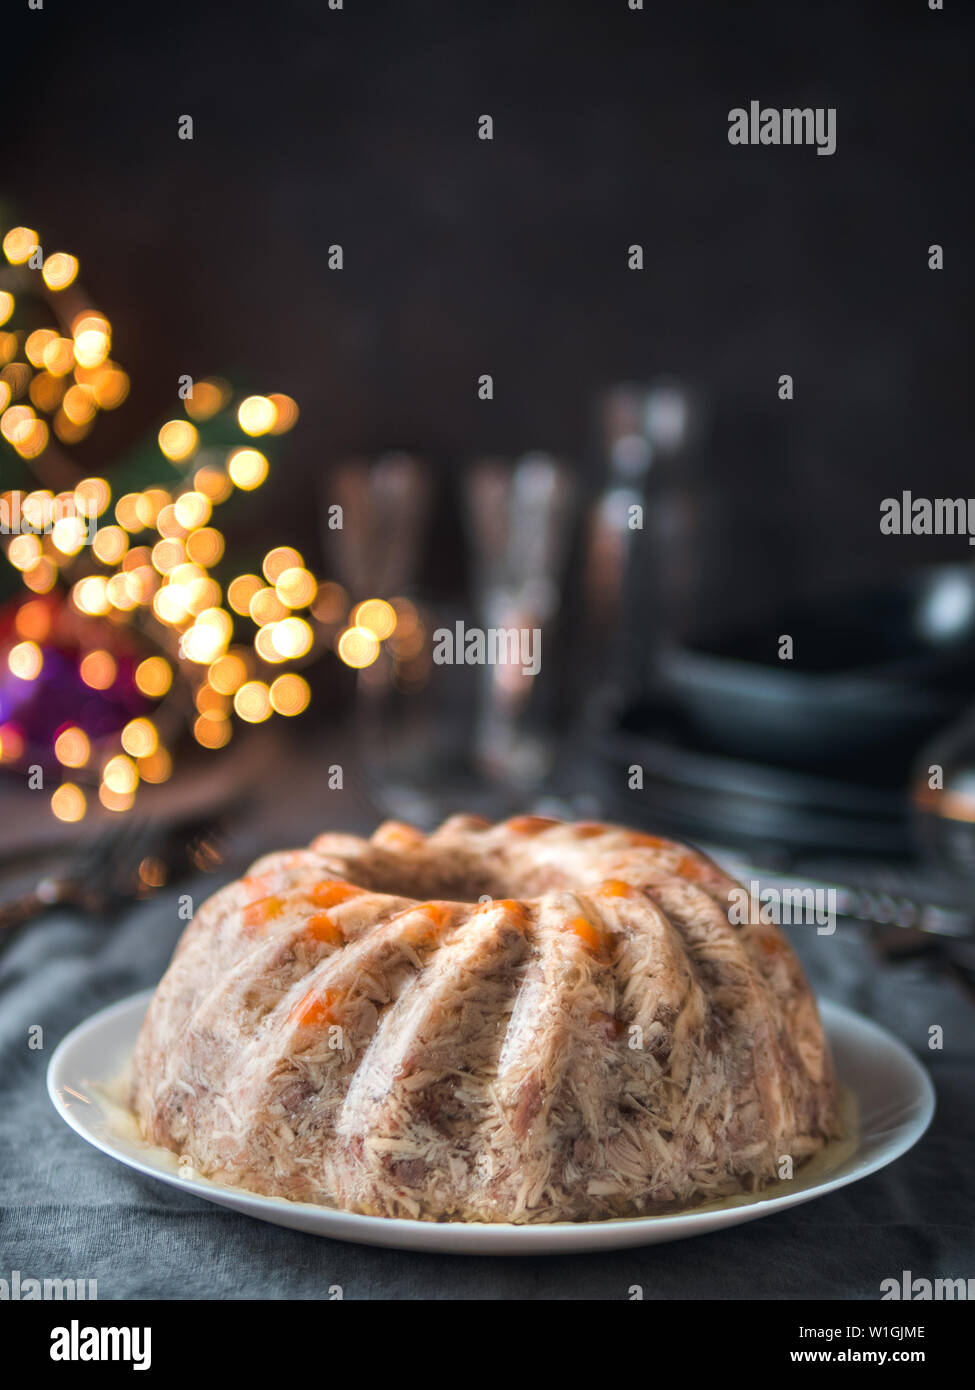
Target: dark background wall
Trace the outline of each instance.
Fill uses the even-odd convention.
[[[340,13],[318,0],[125,6],[52,0],[33,13],[24,2],[4,6],[5,129],[1,196],[45,241],[80,255],[86,287],[114,319],[118,354],[134,377],[132,403],[88,445],[94,467],[174,405],[178,374],[230,371],[258,389],[290,391],[304,412],[268,504],[307,529],[307,507],[294,517],[301,484],[347,452],[409,446],[430,456],[448,481],[470,456],[486,450],[557,449],[589,465],[594,392],[611,381],[672,371],[699,384],[712,399],[713,425],[702,478],[716,519],[701,570],[713,599],[728,610],[969,550],[965,543],[880,537],[879,499],[906,486],[933,496],[972,493],[969,363],[971,200],[970,8],[951,0],[942,14],[915,3],[655,4],[635,14],[623,0],[465,4],[443,0],[348,0]],[[836,106],[839,148],[827,159],[806,148],[731,148],[726,113],[754,98],[768,106]],[[448,570],[459,561],[447,494],[439,528]],[[476,401],[478,373],[494,373],[496,401]],[[627,271],[626,246],[644,244],[647,269]],[[928,243],[945,244],[945,271],[927,270]],[[495,116],[494,143],[474,138],[481,112]],[[797,400],[777,400],[777,376],[794,374]],[[329,243],[345,246],[346,269],[327,272]],[[196,122],[193,142],[177,139],[177,118],[187,112]]]

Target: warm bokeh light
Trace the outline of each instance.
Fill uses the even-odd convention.
[[[33,680],[39,675],[43,667],[44,658],[40,647],[33,641],[27,640],[13,646],[8,653],[7,660],[8,667],[13,675],[24,680]]]
[[[140,884],[151,890],[164,886],[169,876],[169,869],[164,859],[153,855],[147,855],[141,859],[138,868],[138,876]]]
[[[88,735],[78,726],[69,726],[61,731],[56,737],[54,745],[55,756],[62,765],[73,768],[83,767],[88,762],[91,750]]]
[[[97,530],[92,545],[94,554],[104,564],[119,564],[125,555],[129,545],[128,534],[122,527],[115,525],[110,525]]]
[[[24,575],[24,583],[32,592],[40,594],[49,593],[54,587],[57,581],[58,572],[56,566],[46,557],[42,557]]]
[[[173,626],[178,626],[186,621],[189,615],[185,602],[182,586],[169,584],[162,587],[156,592],[152,600],[152,611],[163,623]]]
[[[316,580],[309,571],[299,566],[293,566],[282,570],[275,582],[275,591],[280,600],[290,608],[297,609],[309,606],[314,600],[317,588]]]
[[[148,605],[160,583],[159,575],[149,564],[131,568],[126,575],[126,583],[129,594],[137,605]]]
[[[54,516],[54,498],[52,492],[45,490],[38,490],[22,496],[21,508],[23,517],[27,524],[36,530],[44,529],[53,524]]]
[[[98,373],[91,387],[98,405],[103,409],[112,410],[122,404],[128,395],[130,387],[128,375],[120,369],[110,364],[106,364],[105,368]]]
[[[222,534],[213,527],[203,527],[192,531],[185,541],[186,553],[190,560],[197,564],[209,567],[218,563],[223,556],[225,545]]]
[[[295,716],[307,709],[311,696],[310,688],[305,678],[293,673],[286,673],[276,678],[270,686],[269,697],[272,708],[278,713],[285,716]]]
[[[79,269],[79,262],[74,256],[63,252],[56,252],[46,257],[42,269],[42,276],[48,288],[53,291],[61,291],[68,287],[77,277]]]
[[[238,408],[238,422],[242,430],[248,435],[255,436],[270,432],[276,422],[277,412],[271,400],[262,396],[250,396],[243,400]]]
[[[203,623],[201,615],[182,638],[181,651],[185,658],[195,663],[207,666],[223,653],[227,639],[218,627]]]
[[[76,360],[81,367],[92,368],[100,365],[107,357],[111,344],[110,335],[107,324],[103,326],[85,326],[74,334],[74,353]]]
[[[380,645],[373,633],[367,628],[353,626],[346,629],[339,638],[337,646],[338,655],[345,664],[355,669],[362,669],[372,664],[379,655]]]
[[[44,365],[44,352],[49,343],[55,342],[59,336],[53,329],[43,328],[32,331],[27,337],[24,346],[24,352],[29,362],[34,366],[39,368]]]
[[[187,585],[198,580],[207,579],[207,570],[189,560],[184,560],[170,573],[169,582],[173,584]]]
[[[59,409],[53,420],[53,430],[58,439],[64,444],[74,444],[83,439],[90,431],[92,424],[91,420],[78,424],[74,423],[68,419],[63,410]]]
[[[85,543],[86,539],[86,526],[81,517],[73,515],[59,518],[55,523],[51,532],[51,539],[55,547],[65,555],[76,555]]]
[[[397,614],[392,605],[383,599],[373,598],[364,601],[357,605],[352,615],[352,624],[368,629],[381,642],[392,635],[397,625]]]
[[[98,795],[102,804],[107,810],[118,813],[128,812],[134,804],[134,792],[119,792],[104,782],[100,785]]]
[[[109,759],[103,770],[102,777],[103,784],[116,794],[125,795],[134,793],[138,785],[139,774],[135,764],[130,757],[124,754],[118,754]]]
[[[185,557],[183,542],[175,538],[160,540],[151,550],[152,564],[161,574],[165,574],[183,561]]]
[[[75,362],[73,340],[56,336],[45,347],[43,355],[43,363],[48,372],[57,377],[63,377],[73,369]]]
[[[51,624],[51,610],[49,604],[42,600],[30,600],[20,605],[15,618],[15,627],[19,636],[41,642],[49,635]]]
[[[207,577],[201,577],[190,580],[184,586],[185,601],[188,612],[196,616],[201,614],[204,610],[213,608],[219,605],[221,600],[221,594],[219,586],[215,581]]]
[[[91,389],[78,383],[69,387],[65,393],[61,406],[65,415],[72,424],[84,424],[92,420],[96,412],[96,406]]]
[[[5,234],[3,241],[3,251],[8,261],[12,264],[18,265],[27,262],[39,245],[37,232],[32,229],[23,226],[13,228]]]
[[[297,421],[299,416],[299,409],[296,402],[289,396],[281,393],[272,393],[268,398],[275,410],[275,420],[270,430],[271,435],[279,435],[291,429]]]
[[[182,525],[178,517],[175,503],[168,503],[161,507],[157,515],[155,524],[156,528],[162,537],[169,538],[174,537],[182,539],[186,536],[188,528]]]
[[[277,596],[274,589],[270,587],[261,587],[251,596],[248,607],[249,614],[253,621],[260,626],[279,621],[288,616],[288,610]]]
[[[244,683],[236,692],[234,698],[234,707],[238,715],[247,722],[258,723],[267,719],[272,712],[268,686],[264,682],[252,680]]]
[[[106,480],[98,477],[90,477],[82,480],[74,489],[75,502],[79,513],[87,517],[97,517],[104,513],[111,501],[111,488]]]
[[[260,628],[254,639],[254,649],[256,653],[262,660],[271,664],[281,664],[286,658],[275,647],[273,639],[275,624],[272,623]]]
[[[154,724],[148,718],[140,717],[129,721],[123,728],[120,739],[124,751],[132,757],[138,758],[151,756],[158,746],[158,735]]]
[[[197,616],[196,623],[198,627],[210,629],[218,633],[224,642],[229,642],[233,628],[233,622],[229,614],[221,608],[214,606],[203,611]]]
[[[38,457],[43,451],[47,444],[49,437],[48,425],[42,420],[35,418],[20,425],[15,431],[11,441],[22,458],[31,459]]]
[[[207,573],[206,569],[187,559],[174,569],[170,574],[169,583],[187,585],[194,581],[207,578]]]
[[[10,563],[17,569],[26,571],[36,564],[41,555],[41,545],[38,537],[28,533],[13,536],[10,542],[7,553]]]
[[[312,613],[316,620],[324,624],[334,624],[342,621],[348,610],[349,600],[345,589],[339,584],[333,581],[325,581],[319,585],[312,607]]]
[[[10,399],[14,400],[24,395],[28,388],[31,377],[31,369],[27,363],[18,361],[11,361],[0,371],[0,378],[8,388]],[[14,337],[16,343],[16,335],[9,335]]]
[[[227,405],[230,397],[230,389],[228,383],[215,379],[208,379],[193,383],[192,394],[184,402],[187,414],[194,420],[203,421],[211,418]]]
[[[308,654],[313,643],[313,632],[309,624],[303,619],[292,616],[275,623],[272,630],[271,641],[276,651],[283,657],[289,659],[296,659]]]
[[[143,545],[133,547],[127,551],[121,562],[123,570],[132,570],[151,565],[151,547]]]
[[[170,664],[163,656],[149,656],[139,664],[135,672],[135,682],[141,693],[151,698],[160,698],[166,694],[172,685],[173,673]]]
[[[108,594],[108,579],[101,575],[93,575],[78,581],[72,589],[72,599],[78,610],[88,616],[101,616],[107,614],[112,604]]]
[[[0,727],[0,757],[4,761],[10,763],[18,763],[23,756],[25,749],[25,740],[20,730],[15,724],[7,723]]]
[[[144,529],[145,524],[139,515],[137,507],[141,494],[135,493],[127,493],[120,497],[115,505],[115,516],[118,523],[127,531],[133,533]]]
[[[189,531],[204,526],[210,517],[212,506],[210,499],[201,492],[189,491],[178,497],[173,505],[176,519],[179,524],[185,531]]]
[[[107,580],[105,592],[109,602],[119,612],[130,612],[138,605],[139,595],[134,585],[130,573],[120,572],[113,575]]]
[[[116,606],[126,608],[149,604],[160,582],[158,574],[148,565],[128,571],[123,571],[121,576],[128,602]],[[109,582],[109,586],[113,583],[115,576]]]
[[[224,696],[233,695],[246,680],[248,673],[246,664],[240,656],[232,652],[217,659],[209,668],[208,677],[209,683],[215,691]]]
[[[82,680],[92,689],[105,690],[112,686],[116,678],[116,663],[110,653],[100,648],[87,653],[81,661],[79,669]]]
[[[253,449],[238,449],[228,457],[227,465],[230,478],[237,487],[246,491],[255,489],[261,485],[267,476],[268,462],[263,454]]]
[[[233,492],[233,485],[231,479],[222,469],[211,466],[204,466],[195,473],[193,480],[194,488],[208,497],[213,504],[218,504],[227,500]]]
[[[182,462],[192,457],[199,447],[199,435],[194,425],[184,420],[171,420],[161,427],[158,437],[159,446],[163,454],[172,462]]]
[[[51,796],[51,809],[56,818],[64,822],[71,823],[77,822],[84,818],[87,808],[86,798],[83,791],[74,783],[66,782],[57,787]]]
[[[215,718],[208,714],[200,714],[193,726],[194,737],[201,746],[210,749],[215,749],[225,746],[232,737],[232,727],[228,719],[222,718]]]
[[[208,715],[213,718],[224,718],[228,715],[229,703],[228,697],[218,691],[208,681],[199,687],[194,696],[194,702],[199,713]]]
[[[163,508],[171,503],[170,494],[161,488],[149,488],[136,496],[135,508],[136,514],[143,527],[150,527],[154,526],[159,515]]]
[[[304,561],[299,551],[290,546],[278,546],[268,552],[264,559],[262,566],[263,572],[268,582],[273,585],[286,570],[293,568],[303,569]]]
[[[169,752],[164,748],[160,746],[151,756],[138,759],[138,769],[141,779],[148,783],[156,784],[164,782],[170,777],[172,770],[172,761]]]
[[[77,700],[76,723],[63,724],[53,734],[53,753],[64,770],[102,764],[98,797],[114,813],[131,809],[140,781],[163,782],[172,774],[172,754],[161,744],[155,720],[132,710],[132,685],[149,702],[165,699],[179,671],[190,663],[203,670],[184,676],[186,698],[196,707],[191,731],[200,747],[220,749],[233,737],[234,715],[251,724],[303,712],[311,701],[309,682],[280,663],[303,659],[314,649],[315,631],[300,610],[327,611],[343,592],[338,585],[321,587],[293,546],[273,547],[262,560],[262,574],[239,574],[226,588],[209,572],[225,558],[229,543],[213,523],[214,509],[238,490],[253,491],[269,477],[269,458],[255,446],[230,447],[234,421],[247,436],[282,435],[298,421],[298,405],[286,393],[247,396],[233,407],[230,384],[215,377],[194,383],[182,418],[167,420],[158,431],[159,450],[174,465],[193,461],[190,479],[113,496],[108,480],[94,475],[74,484],[70,458],[57,447],[79,444],[90,432],[100,411],[117,408],[129,396],[130,379],[111,355],[113,328],[107,316],[86,307],[78,290],[79,258],[59,250],[31,264],[42,271],[26,298],[0,289],[0,326],[27,309],[26,325],[0,332],[0,434],[24,459],[33,460],[52,444],[48,471],[34,476],[66,490],[5,493],[7,504],[19,507],[25,526],[1,541],[24,589],[46,596],[58,585],[57,605],[47,596],[12,605],[6,665],[20,680],[35,680],[44,670],[46,642],[60,643],[62,632],[117,628],[155,618],[170,629],[163,644],[171,656],[155,654],[118,667],[111,651],[99,647],[80,656],[78,672],[89,691],[119,691],[119,724],[85,732],[100,702]],[[66,781],[51,791],[52,813],[64,823],[83,819],[89,809],[84,791]],[[40,248],[36,231],[18,226],[3,236],[3,253],[12,265],[25,265]],[[367,610],[342,636],[349,661],[365,655],[376,626]],[[25,735],[10,723],[0,730],[0,756],[10,763],[25,755]],[[253,643],[234,646],[232,612],[254,620]],[[44,286],[57,308],[47,327],[33,302],[42,307]],[[220,423],[204,428],[205,449],[197,426],[226,411]],[[114,738],[113,757],[101,751],[106,735]],[[278,666],[281,675],[260,667],[259,658]],[[258,669],[267,670],[267,681],[253,678]]]
[[[0,418],[0,432],[9,442],[13,443],[17,432],[22,425],[34,419],[34,411],[28,406],[20,404],[8,407]]]
[[[95,330],[110,335],[111,329],[109,321],[105,315],[89,309],[82,309],[71,319],[70,330],[75,340],[81,332]]]

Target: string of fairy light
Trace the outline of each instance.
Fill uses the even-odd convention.
[[[47,256],[34,273],[28,268],[39,247],[37,233],[24,226],[8,230],[1,245],[8,265],[19,268],[24,279],[35,278],[46,293],[56,324],[21,333],[5,328],[16,312],[15,292],[0,287],[0,433],[24,460],[37,459],[48,447],[51,431],[63,445],[75,444],[88,435],[98,410],[113,410],[123,403],[129,391],[129,377],[110,357],[111,325],[105,316],[89,308],[74,289],[80,266],[77,258],[60,250]]]
[[[386,652],[392,673],[406,689],[416,680],[425,637],[421,616],[408,598],[368,598],[352,606],[342,585],[315,577],[296,548],[279,544],[266,551],[259,572],[236,572],[223,586],[213,572],[218,565],[233,570],[226,536],[217,524],[218,509],[236,493],[251,493],[268,479],[271,460],[258,444],[262,437],[285,434],[298,422],[298,404],[287,394],[249,395],[235,403],[229,383],[215,378],[195,382],[183,403],[186,417],[167,420],[157,432],[160,466],[177,479],[114,495],[105,477],[80,477],[69,490],[38,489],[1,494],[10,513],[19,508],[20,526],[7,540],[6,556],[34,598],[20,604],[15,617],[16,639],[5,655],[10,672],[24,682],[40,678],[52,615],[47,596],[64,591],[81,618],[138,627],[156,646],[135,668],[136,689],[149,701],[163,702],[149,715],[138,715],[96,749],[82,727],[68,723],[57,732],[52,751],[65,776],[50,796],[53,813],[63,821],[79,821],[88,813],[87,784],[110,812],[130,810],[141,782],[162,783],[172,774],[173,756],[157,715],[177,683],[192,694],[192,737],[205,749],[221,749],[232,739],[234,716],[248,725],[301,714],[311,701],[310,685],[297,668],[329,644],[347,667],[366,672]],[[31,228],[15,227],[2,238],[6,262],[26,273],[34,257],[56,323],[30,331],[13,328],[17,290],[0,288],[0,434],[35,471],[49,449],[76,444],[92,429],[99,411],[119,407],[129,393],[129,377],[111,357],[112,325],[107,316],[90,308],[75,289],[79,260],[63,251],[38,258],[39,238]],[[79,666],[80,679],[93,691],[109,691],[117,677],[117,663],[106,643],[86,649]],[[240,441],[221,449],[202,445],[200,427],[223,414],[231,415]],[[0,759],[17,764],[25,749],[15,726],[0,726]]]

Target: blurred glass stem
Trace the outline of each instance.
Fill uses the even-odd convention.
[[[466,481],[465,502],[472,557],[474,607],[483,626],[486,652],[505,655],[505,660],[484,661],[473,754],[483,775],[495,783],[526,789],[539,785],[551,764],[557,675],[553,625],[560,607],[561,583],[571,535],[573,489],[568,467],[548,454],[529,453],[511,465],[493,458],[476,463]]]

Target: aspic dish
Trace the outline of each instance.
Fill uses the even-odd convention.
[[[430,1222],[544,1224],[659,1215],[764,1191],[838,1139],[843,1128],[833,1063],[812,993],[790,945],[771,922],[729,920],[728,902],[736,883],[704,855],[668,840],[614,826],[520,817],[498,824],[458,815],[430,835],[390,822],[368,839],[327,833],[302,850],[269,855],[199,908],[149,1006],[135,1049],[128,1097],[143,1137],[215,1184],[371,1217]]]

